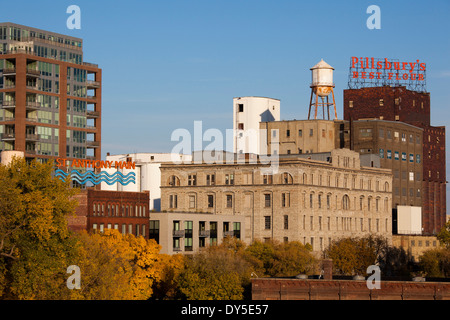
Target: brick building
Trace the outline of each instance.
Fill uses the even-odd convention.
[[[69,217],[69,227],[73,230],[102,231],[106,228],[113,228],[119,230],[122,234],[130,233],[148,238],[149,220],[149,192],[133,192],[105,191],[90,189],[81,190],[75,197],[79,204],[73,217]]]
[[[431,126],[430,117],[431,106],[429,93],[412,91],[403,86],[394,87],[386,86],[344,90],[344,120],[353,121],[363,119],[375,119],[404,122],[423,129],[423,165],[422,173],[423,185],[422,189],[423,229],[423,234],[434,234],[440,231],[446,220],[446,174],[445,151],[445,126]]]
[[[24,152],[26,160],[36,158],[40,161],[62,157],[69,159],[101,159],[101,111],[102,71],[97,65],[83,61],[83,40],[78,38],[12,23],[0,23],[0,150],[14,150]]]

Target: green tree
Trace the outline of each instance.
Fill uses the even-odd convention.
[[[67,297],[67,288],[65,282],[67,278],[66,270],[77,254],[77,241],[69,231],[67,227],[67,216],[75,211],[76,201],[71,200],[76,191],[69,188],[68,184],[57,178],[52,177],[53,166],[51,162],[44,164],[34,161],[28,164],[25,160],[15,158],[8,166],[0,165],[0,296],[4,299],[57,299]]]

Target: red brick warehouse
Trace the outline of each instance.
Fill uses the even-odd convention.
[[[423,161],[422,188],[422,220],[423,234],[435,234],[440,231],[446,220],[446,175],[445,152],[445,126],[432,126],[430,122],[431,109],[430,98],[430,93],[425,90],[425,76],[411,80],[410,75],[407,81],[388,81],[382,77],[365,82],[353,77],[355,70],[351,65],[349,77],[349,89],[344,90],[344,119],[349,121],[364,119],[377,119],[404,122],[423,129]],[[364,70],[370,73],[371,67],[371,58],[361,59],[367,62],[364,66]],[[400,62],[397,66],[405,66],[404,74],[409,73],[408,64]],[[393,210],[398,205],[408,205],[405,203],[394,203]],[[375,73],[379,71],[388,74],[385,70],[376,70],[376,59],[375,62]],[[400,74],[398,78],[402,79],[401,71],[392,70]],[[359,68],[357,76],[362,74]],[[415,81],[421,81],[418,85]]]

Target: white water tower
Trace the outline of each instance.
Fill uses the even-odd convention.
[[[325,119],[325,106],[327,109],[328,120],[330,120],[330,112],[329,110],[330,106],[334,106],[335,119],[337,119],[337,114],[334,95],[333,68],[322,59],[321,61],[311,68],[312,73],[311,94],[309,110],[308,116],[308,120],[310,119],[312,106],[314,106],[314,119],[317,119],[317,116],[319,107],[323,107],[322,108],[323,119]],[[332,98],[332,102],[329,102],[329,97],[331,93]],[[319,97],[322,100],[319,103]]]

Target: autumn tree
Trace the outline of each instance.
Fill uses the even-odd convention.
[[[447,248],[450,248],[450,221],[446,221],[448,222],[445,224],[437,235],[437,238],[441,244]]]
[[[81,290],[72,290],[70,299],[105,300],[138,300],[149,299],[152,295],[154,282],[159,280],[161,276],[161,271],[158,264],[160,246],[153,240],[149,240],[129,234],[123,235],[114,229],[107,229],[102,233],[89,234],[85,232],[81,232],[78,237],[81,244],[80,255],[77,264],[81,270]]]
[[[185,266],[178,279],[178,288],[183,297],[190,300],[239,300],[244,298],[245,286],[249,284],[252,270],[250,265],[241,254],[244,244],[238,240],[234,239],[230,239],[224,241],[221,245],[211,246],[189,256],[185,256]]]
[[[366,273],[367,268],[371,265],[377,264],[384,257],[387,246],[387,241],[383,238],[370,235],[368,236],[359,238],[357,237],[348,237],[339,239],[333,242],[324,252],[324,256],[333,260],[333,269],[338,273],[346,275],[362,275]]]
[[[267,242],[255,241],[246,248],[246,256],[248,261],[253,263],[255,271],[258,276],[282,277],[289,276],[294,276],[300,274],[309,274],[316,270],[317,266],[317,261],[313,255],[310,247],[296,241],[284,242],[269,241]]]
[[[65,291],[66,269],[77,254],[77,242],[67,228],[67,215],[73,212],[77,203],[70,198],[75,194],[75,190],[69,188],[68,184],[57,178],[52,177],[53,166],[51,162],[44,164],[34,161],[28,164],[24,159],[16,158],[7,165],[0,165],[0,296],[4,299],[58,299],[67,297]]]
[[[446,248],[436,248],[425,251],[419,258],[419,265],[422,272],[428,277],[450,277],[450,249]]]

